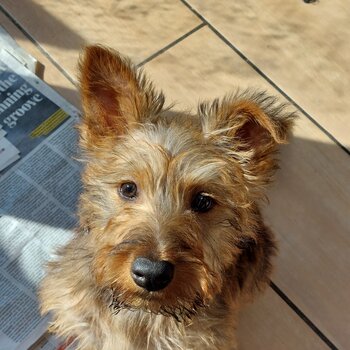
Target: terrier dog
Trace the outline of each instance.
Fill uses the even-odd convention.
[[[91,46],[86,48],[80,60],[80,83],[84,115],[79,127],[82,158],[86,163],[83,175],[84,190],[80,198],[79,227],[73,240],[58,251],[57,260],[50,263],[40,291],[43,313],[52,313],[51,330],[60,336],[76,341],[78,349],[91,350],[236,349],[235,329],[239,307],[268,285],[275,245],[273,235],[263,222],[258,203],[265,198],[265,189],[277,167],[275,156],[278,144],[285,143],[295,115],[266,93],[245,91],[200,104],[196,115],[174,111],[165,105],[165,98],[128,59],[103,46]]]

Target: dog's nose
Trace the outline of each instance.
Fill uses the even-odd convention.
[[[174,265],[167,261],[152,261],[144,257],[140,257],[136,258],[132,266],[131,273],[133,279],[136,284],[141,287],[149,291],[156,291],[160,290],[164,288],[169,284],[173,277],[174,273]]]

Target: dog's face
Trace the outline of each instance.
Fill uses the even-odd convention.
[[[122,308],[139,309],[173,316],[178,319],[191,316],[199,307],[208,303],[234,280],[236,264],[245,243],[255,240],[255,202],[264,195],[263,190],[276,166],[272,155],[278,143],[284,142],[291,123],[291,116],[281,116],[282,107],[275,105],[275,101],[263,94],[239,94],[211,104],[201,104],[196,116],[172,111],[164,107],[164,99],[128,61],[110,50],[94,46],[86,49],[80,63],[80,76],[84,113],[84,117],[80,126],[80,142],[87,164],[83,177],[85,190],[81,198],[80,218],[82,227],[90,231],[85,240],[94,257],[91,270],[97,287],[111,292],[115,312]]]

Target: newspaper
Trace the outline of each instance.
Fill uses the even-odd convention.
[[[38,285],[44,274],[44,263],[53,258],[57,247],[67,242],[72,236],[72,230],[76,223],[75,215],[78,196],[81,190],[80,175],[81,165],[73,159],[76,151],[76,134],[74,125],[80,112],[71,105],[17,61],[6,50],[0,50],[0,57],[0,102],[0,148],[3,152],[0,156],[2,167],[0,174],[0,350],[42,349],[58,349],[57,339],[46,335],[48,319],[40,317],[37,296]]]

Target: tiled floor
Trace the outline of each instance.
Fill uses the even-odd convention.
[[[80,104],[75,85],[75,68],[79,51],[83,44],[97,42],[111,46],[130,56],[137,63],[141,63],[157,85],[163,88],[170,100],[177,101],[179,107],[193,108],[199,100],[218,96],[239,86],[259,86],[292,103],[300,115],[291,145],[284,148],[281,155],[282,165],[275,184],[270,191],[270,203],[265,209],[267,220],[278,236],[280,250],[272,286],[262,298],[245,310],[238,330],[242,350],[350,349],[350,114],[350,2],[345,0],[319,1],[313,4],[307,4],[301,0],[272,1],[186,0],[118,0],[0,0],[0,22],[22,46],[46,66],[45,80],[76,106]]]

